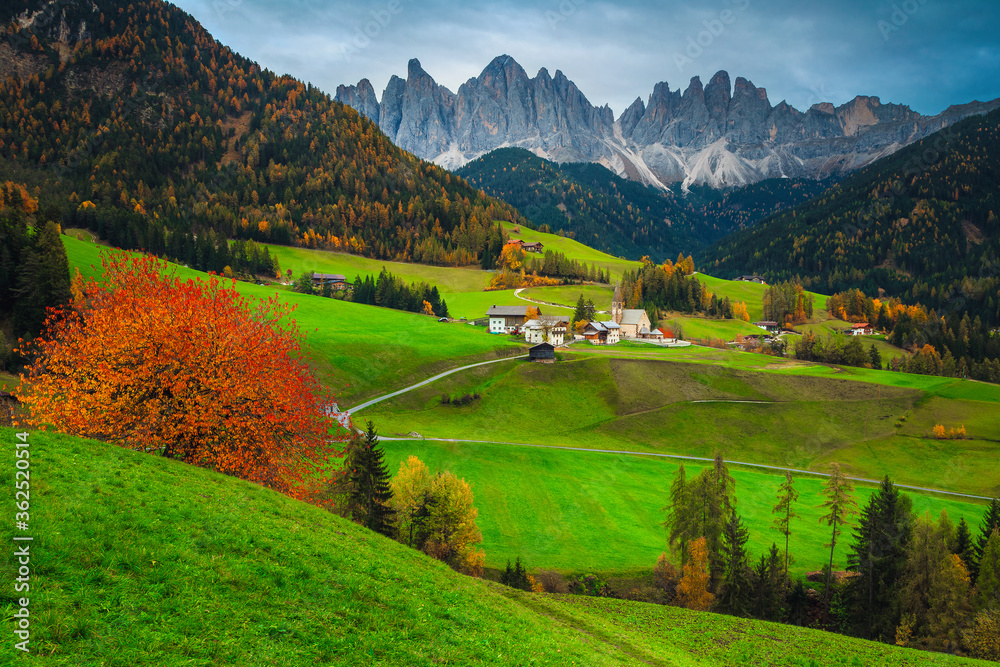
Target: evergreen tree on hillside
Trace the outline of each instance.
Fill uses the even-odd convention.
[[[734,508],[731,508],[729,517],[723,528],[723,552],[724,574],[720,590],[716,598],[719,610],[735,616],[750,616],[751,600],[753,594],[752,577],[746,545],[749,538],[749,533],[742,523]]]
[[[988,540],[984,549],[982,558],[979,564],[979,575],[976,582],[974,602],[977,611],[987,610],[1000,611],[1000,530],[995,530]]]
[[[975,563],[970,573],[971,578],[974,584],[977,580],[979,569],[987,544],[993,532],[1000,529],[1000,499],[994,498],[984,515],[980,530],[980,534],[975,547]]]
[[[959,556],[972,577],[973,565],[976,561],[975,554],[975,545],[970,528],[962,516],[955,533],[955,541],[951,551]]]
[[[351,503],[354,508],[353,517],[354,521],[374,531],[390,537],[394,536],[394,511],[389,505],[392,498],[392,492],[389,485],[390,475],[384,463],[384,453],[378,445],[378,437],[373,422],[368,421],[366,430],[363,436],[363,442],[356,453],[351,478]]]
[[[850,581],[848,596],[855,610],[856,630],[862,637],[888,640],[893,637],[900,620],[899,590],[906,564],[907,550],[912,537],[911,499],[902,495],[886,476],[877,492],[872,495],[862,513],[848,557],[848,570],[859,574]]]
[[[15,331],[33,336],[40,332],[46,316],[46,308],[63,305],[70,300],[70,279],[68,258],[61,239],[58,225],[51,221],[44,224],[27,253],[22,259],[18,277],[18,286],[14,291],[17,300],[14,311],[14,323]]]

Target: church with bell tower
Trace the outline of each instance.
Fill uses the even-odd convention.
[[[616,283],[611,309],[612,320],[621,327],[621,336],[625,338],[635,338],[646,337],[650,335],[651,324],[645,309],[628,309],[624,308],[625,303],[620,283]]]

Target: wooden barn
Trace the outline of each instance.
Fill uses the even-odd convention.
[[[550,363],[555,363],[555,348],[551,343],[543,342],[529,348],[529,362]]]

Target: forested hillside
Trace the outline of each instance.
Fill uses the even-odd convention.
[[[1000,111],[971,117],[871,165],[807,203],[724,239],[705,253],[703,266],[722,277],[761,272],[772,281],[800,278],[804,286],[829,294],[855,287],[876,298],[880,291],[937,309],[938,314],[967,312],[994,326],[1000,317],[1000,260],[997,247],[1000,231],[995,212],[1000,211]]]
[[[605,167],[590,163],[553,163],[521,148],[501,148],[464,166],[456,172],[491,195],[512,204],[537,226],[547,225],[552,232],[563,231],[586,244],[617,255],[637,260],[644,255],[660,261],[697,250],[736,230],[743,229],[773,214],[804,202],[821,193],[832,184],[832,180],[817,181],[809,179],[770,179],[749,186],[726,190],[697,185],[685,193],[679,185],[665,192],[617,176]]]
[[[492,200],[456,177],[393,146],[373,124],[316,89],[288,76],[277,76],[215,41],[191,16],[159,0],[42,3],[22,0],[4,4],[0,14],[5,38],[0,44],[0,178],[27,184],[51,217],[92,228],[117,246],[149,249],[219,271],[225,258],[203,261],[233,238],[345,250],[374,257],[453,265],[476,263],[503,243],[495,220],[523,221],[511,206]]]
[[[660,262],[701,245],[698,235],[700,225],[688,218],[676,196],[620,178],[600,165],[579,163],[554,164],[520,148],[497,149],[455,172],[491,195],[512,204],[538,227],[545,225],[553,232],[565,231],[585,244],[615,255],[637,259],[645,254]]]
[[[703,218],[706,224],[714,233],[716,239],[729,233],[749,227],[777,213],[806,202],[822,193],[834,184],[835,178],[819,180],[804,178],[772,178],[742,187],[726,190],[719,190],[703,185],[696,185],[691,187],[684,200],[690,214]],[[673,189],[679,190],[679,185]]]

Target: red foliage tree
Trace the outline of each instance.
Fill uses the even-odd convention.
[[[340,456],[329,436],[333,425],[324,408],[329,401],[302,359],[299,334],[289,307],[273,298],[252,303],[238,293],[231,282],[212,277],[209,281],[182,281],[167,271],[167,264],[151,257],[131,258],[121,255],[104,259],[104,281],[74,279],[72,303],[62,312],[49,318],[45,333],[22,350],[35,359],[22,376],[19,398],[29,409],[28,425],[109,441],[130,449],[160,454],[258,483],[298,498],[309,499],[318,489],[319,469],[332,456]]]

